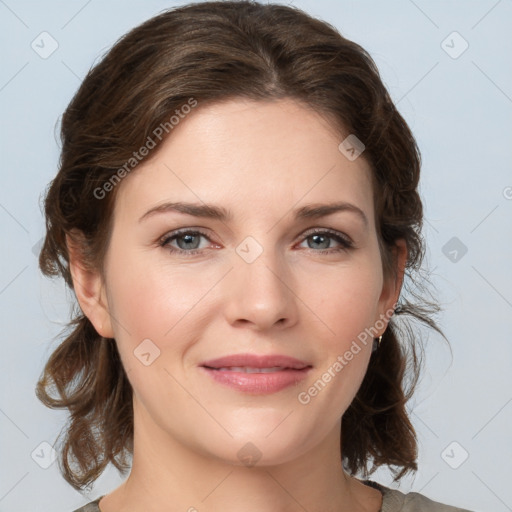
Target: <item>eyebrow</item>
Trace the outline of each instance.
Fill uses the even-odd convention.
[[[139,222],[161,213],[176,212],[202,218],[208,218],[226,222],[232,219],[232,214],[223,207],[209,204],[205,204],[181,202],[167,202],[150,209],[140,217]],[[337,203],[319,204],[313,204],[302,206],[294,211],[294,217],[299,220],[302,219],[320,218],[344,211],[356,214],[363,222],[366,228],[368,225],[368,220],[366,215],[360,208],[353,204],[345,202],[335,202]]]

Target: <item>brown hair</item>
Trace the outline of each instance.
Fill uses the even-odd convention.
[[[342,420],[342,454],[345,467],[354,474],[385,465],[392,467],[396,480],[417,467],[417,437],[404,407],[418,380],[421,360],[418,350],[418,330],[414,330],[407,319],[416,318],[440,332],[433,318],[439,307],[425,300],[422,288],[410,288],[407,283],[419,285],[424,248],[421,232],[423,213],[418,190],[420,155],[411,132],[391,100],[367,51],[341,36],[335,28],[292,7],[244,1],[220,1],[191,4],[163,12],[124,35],[89,72],[62,117],[61,131],[62,147],[59,172],[50,185],[45,200],[46,236],[40,256],[40,269],[48,276],[61,275],[72,289],[66,235],[75,234],[87,263],[100,270],[108,246],[114,201],[119,187],[109,187],[109,194],[97,193],[134,155],[170,116],[193,98],[200,104],[240,97],[258,100],[294,99],[331,119],[340,130],[340,142],[347,134],[355,134],[365,145],[363,156],[372,166],[376,222],[385,275],[393,272],[393,248],[398,238],[407,241],[408,257],[400,303],[384,334],[381,347],[372,355],[366,377]],[[36,396],[49,407],[69,409],[70,421],[60,434],[64,436],[59,462],[64,478],[78,490],[95,481],[110,462],[123,474],[129,467],[126,457],[133,452],[132,390],[120,360],[114,339],[102,338],[78,308],[64,340],[50,357],[37,384]]]

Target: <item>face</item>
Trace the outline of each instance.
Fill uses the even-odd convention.
[[[100,333],[115,338],[126,372],[133,388],[136,422],[144,432],[156,432],[201,454],[240,465],[245,450],[255,450],[262,463],[278,464],[299,456],[331,436],[338,437],[342,418],[362,382],[371,354],[373,336],[361,341],[366,328],[377,336],[385,331],[385,316],[398,297],[394,281],[384,279],[376,231],[369,164],[361,157],[351,161],[337,148],[345,136],[316,113],[291,100],[264,102],[232,100],[212,105],[199,106],[182,121],[153,158],[143,163],[122,181],[115,203],[112,235],[104,265],[103,299],[106,315],[90,308],[90,317]],[[268,360],[219,363],[221,367],[245,366],[238,371],[205,369],[204,363],[227,355],[286,356],[299,360],[301,364]],[[196,210],[170,206],[171,202],[198,206]],[[268,369],[249,374],[246,367],[259,365]],[[339,208],[321,211],[317,208],[336,204]]]

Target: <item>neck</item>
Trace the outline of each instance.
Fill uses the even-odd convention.
[[[371,512],[379,510],[382,498],[379,491],[366,486],[346,474],[341,466],[340,436],[341,420],[319,445],[291,460],[272,465],[246,465],[215,458],[209,454],[188,446],[161,429],[153,422],[144,421],[143,416],[135,414],[134,435],[134,447],[132,469],[128,479],[118,488],[100,501],[101,512],[134,512],[181,511],[194,512],[211,510],[257,512],[364,512]]]

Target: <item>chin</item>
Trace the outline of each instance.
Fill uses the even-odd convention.
[[[243,434],[240,430],[229,439],[224,436],[222,441],[217,442],[208,436],[209,446],[203,447],[213,457],[232,465],[243,467],[252,467],[275,466],[286,463],[298,457],[309,449],[312,436],[307,436],[302,432],[294,434],[290,429],[290,424],[286,429],[282,424],[272,431],[268,424],[263,424],[261,428],[247,428]]]

